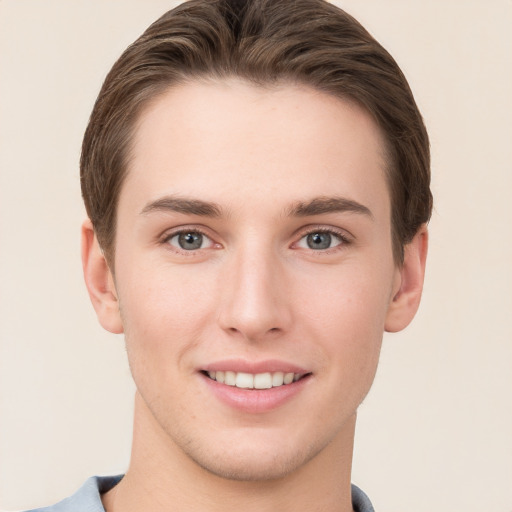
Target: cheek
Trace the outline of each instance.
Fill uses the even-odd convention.
[[[122,275],[122,282],[127,285],[119,290],[120,306],[130,364],[146,361],[158,372],[158,368],[164,368],[171,365],[169,358],[173,359],[173,364],[181,364],[183,355],[199,341],[200,334],[215,312],[209,280],[199,278],[191,279],[189,273],[156,265],[141,266],[131,265],[138,272]],[[167,360],[167,365],[161,362]]]
[[[338,275],[323,279],[316,278],[313,289],[313,283],[305,283],[307,289],[311,290],[303,304],[303,317],[312,338],[321,341],[324,359],[334,372],[343,371],[345,381],[349,381],[372,380],[378,360],[388,305],[391,284],[388,277],[376,272],[369,272],[368,268],[360,269],[354,267],[341,271]],[[336,361],[336,365],[331,365],[331,361]]]
[[[351,331],[362,336],[373,329],[382,333],[393,282],[393,272],[381,272],[377,267],[372,269],[370,265],[355,264],[348,264],[334,272],[328,270],[324,272],[303,272],[296,295],[304,298],[302,305],[305,309],[305,314],[313,320],[320,318],[324,319],[321,325],[332,327],[334,331],[339,330],[343,337]]]

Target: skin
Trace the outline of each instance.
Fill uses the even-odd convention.
[[[100,322],[108,331],[125,333],[128,357],[137,389],[131,466],[122,482],[103,497],[107,511],[162,510],[178,502],[181,510],[350,510],[350,472],[356,413],[374,378],[384,330],[399,331],[412,320],[420,301],[427,246],[427,230],[423,226],[405,251],[404,265],[396,266],[392,254],[389,195],[385,175],[384,143],[378,127],[361,107],[305,87],[286,85],[264,88],[234,80],[221,82],[194,82],[167,90],[143,111],[136,130],[128,173],[119,199],[114,278],[102,254],[89,221],[83,225],[83,254],[85,279]],[[201,369],[225,359],[248,363],[275,360],[299,366],[308,373],[298,392],[276,408],[263,412],[244,411],[220,401]],[[180,248],[179,230],[204,238],[199,249]],[[327,248],[308,245],[319,232]]]

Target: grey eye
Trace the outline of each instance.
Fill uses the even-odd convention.
[[[182,232],[177,234],[173,236],[169,239],[169,243],[174,246],[186,251],[190,251],[199,249],[203,248],[205,241],[209,239],[202,234],[202,233],[190,231],[191,232]]]
[[[332,236],[330,233],[322,232],[315,233],[311,233],[307,235],[306,240],[307,244],[310,249],[317,250],[323,250],[327,249],[331,247],[332,240]]]

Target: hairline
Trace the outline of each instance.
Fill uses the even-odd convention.
[[[115,272],[115,263],[117,228],[118,208],[121,194],[134,157],[134,141],[145,113],[167,93],[182,86],[201,84],[241,83],[265,90],[272,91],[288,87],[297,87],[323,94],[335,99],[358,107],[365,111],[370,117],[377,127],[381,142],[380,155],[390,203],[390,220],[393,257],[396,265],[400,267],[403,262],[403,245],[398,239],[393,212],[393,175],[395,164],[395,160],[393,146],[376,116],[362,101],[348,93],[344,94],[336,93],[324,87],[319,87],[305,80],[296,77],[284,76],[278,77],[274,80],[257,80],[252,77],[234,73],[221,73],[213,71],[197,72],[180,71],[174,74],[173,79],[153,83],[141,91],[148,96],[137,104],[133,111],[134,118],[128,131],[125,153],[123,157],[123,165],[118,182],[117,195],[115,199],[111,231],[109,235],[109,245],[103,248],[111,273]]]

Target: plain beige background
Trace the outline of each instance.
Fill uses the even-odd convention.
[[[378,512],[512,511],[512,4],[511,0],[346,0],[337,2],[355,16],[390,50],[406,73],[429,128],[432,146],[435,211],[431,224],[431,246],[423,304],[415,322],[402,334],[386,336],[375,386],[360,410],[352,480],[368,492]],[[49,504],[73,492],[89,475],[121,473],[127,465],[130,446],[133,387],[126,364],[122,338],[107,334],[97,324],[82,281],[79,253],[79,227],[84,215],[79,192],[78,161],[82,133],[104,75],[127,44],[137,37],[149,23],[174,4],[167,0],[0,0],[0,508],[13,510]]]

